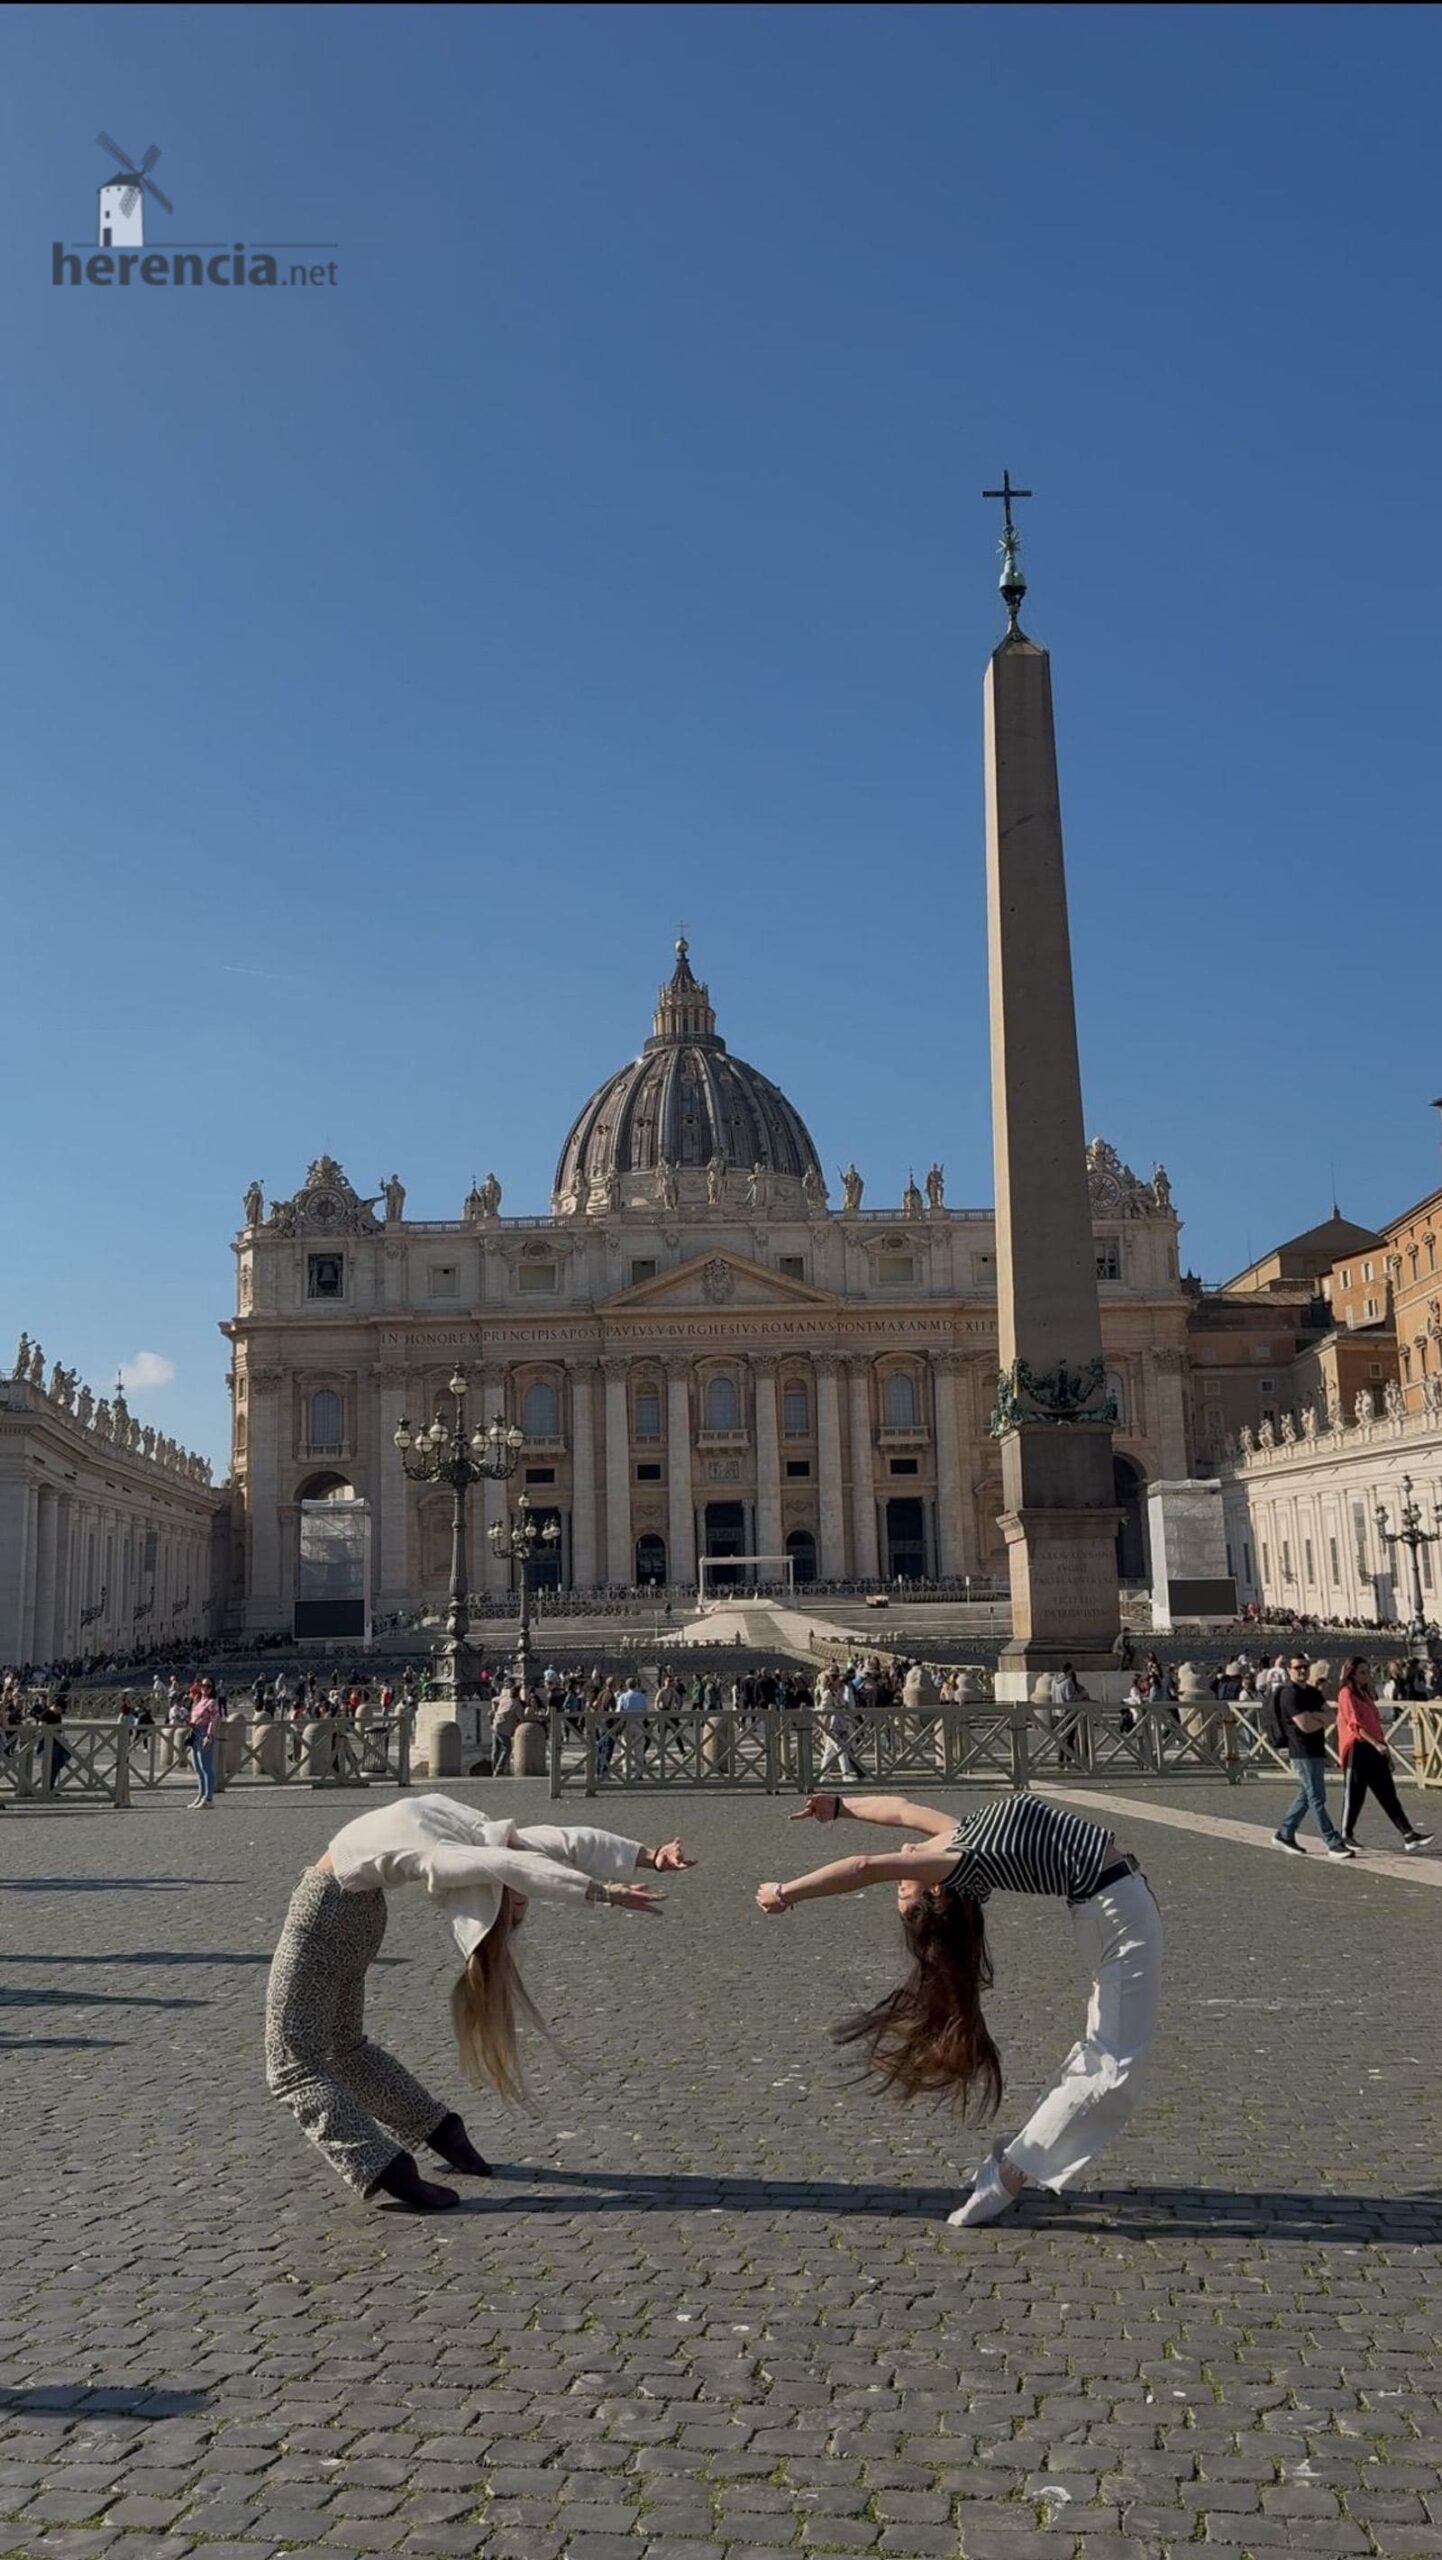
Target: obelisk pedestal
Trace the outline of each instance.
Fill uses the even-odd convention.
[[[997,1695],[1015,1700],[1033,1695],[1037,1678],[1069,1661],[1093,1695],[1102,1695],[1120,1622],[1110,1402],[1106,1391],[1081,1096],[1048,654],[1021,633],[1016,617],[1025,588],[1017,562],[1008,486],[1002,586],[1012,625],[990,662],[985,686],[989,967],[997,1236],[1000,1379],[993,1428],[999,1438],[1013,1626],[998,1666]]]

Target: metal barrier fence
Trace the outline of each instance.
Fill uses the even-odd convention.
[[[92,1801],[125,1808],[130,1803],[129,1730],[113,1721],[105,1724],[68,1724],[64,1727],[24,1725],[10,1728],[0,1737],[0,1808],[20,1803],[47,1808]]]
[[[553,1708],[549,1736],[549,1793],[582,1792],[588,1796],[630,1789],[750,1789],[775,1794],[832,1784],[974,1784],[1019,1791],[1029,1785],[1221,1777],[1230,1782],[1292,1776],[1290,1760],[1268,1737],[1260,1707],[1209,1701],[1131,1709],[1087,1703],[1059,1709],[987,1704],[861,1710],[851,1722],[845,1742],[812,1710],[667,1710],[570,1718]],[[1442,1704],[1403,1707],[1387,1735],[1398,1775],[1422,1786],[1442,1785]]]
[[[0,1801],[53,1805],[88,1799],[125,1807],[132,1801],[132,1791],[151,1792],[195,1781],[188,1727],[162,1725],[134,1728],[120,1720],[66,1720],[62,1727],[19,1725],[0,1735]],[[214,1766],[216,1793],[237,1785],[302,1785],[312,1788],[360,1788],[373,1784],[409,1785],[414,1715],[404,1709],[360,1721],[323,1718],[298,1727],[286,1722],[227,1717],[217,1729]]]

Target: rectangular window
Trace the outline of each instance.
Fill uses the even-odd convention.
[[[889,1461],[892,1476],[916,1476],[919,1471],[919,1462],[913,1458],[893,1458]]]
[[[1121,1277],[1121,1260],[1119,1239],[1107,1238],[1098,1241],[1096,1248],[1096,1277],[1098,1281],[1119,1281]]]
[[[1363,1277],[1365,1282],[1371,1282],[1374,1277],[1374,1266],[1372,1260],[1367,1260],[1363,1266]]]
[[[1284,1539],[1281,1548],[1282,1577],[1285,1584],[1292,1580],[1292,1567],[1290,1545],[1289,1541]]]
[[[1243,1553],[1244,1575],[1246,1582],[1250,1585],[1253,1579],[1251,1552],[1249,1542],[1243,1541]]]
[[[557,1285],[557,1268],[553,1262],[520,1263],[517,1270],[518,1291],[522,1294],[555,1294]]]
[[[1369,1296],[1364,1301],[1364,1320],[1369,1321],[1375,1320],[1377,1315],[1377,1303],[1373,1297]]]
[[[1270,1377],[1264,1377],[1259,1380],[1259,1392],[1264,1395],[1270,1395],[1275,1392],[1275,1380]]]
[[[307,1299],[312,1300],[341,1300],[344,1296],[344,1256],[331,1253],[312,1253],[307,1256]]]
[[[996,1255],[991,1252],[977,1252],[971,1256],[973,1277],[976,1281],[985,1285],[994,1284],[996,1276]]]
[[[898,1287],[913,1283],[916,1276],[915,1256],[903,1254],[879,1254],[876,1263],[877,1283],[883,1287]]]
[[[641,1462],[636,1466],[636,1478],[638,1482],[656,1482],[661,1480],[662,1469],[659,1463],[651,1462]]]
[[[780,1274],[796,1281],[804,1282],[806,1276],[804,1255],[785,1254],[778,1257],[777,1267]]]
[[[452,1299],[459,1296],[459,1267],[454,1265],[431,1265],[428,1270],[428,1291],[432,1298]]]
[[[557,1478],[554,1467],[539,1467],[525,1469],[525,1481],[527,1485],[537,1485],[554,1484]]]
[[[1344,1268],[1341,1273],[1341,1284],[1344,1290],[1350,1289],[1351,1283],[1351,1274],[1349,1268]]]
[[[1365,1578],[1368,1572],[1367,1559],[1367,1518],[1365,1504],[1355,1500],[1352,1506],[1352,1521],[1356,1562],[1359,1575]]]
[[[1383,1372],[1381,1363],[1375,1362],[1369,1364],[1369,1377],[1373,1379],[1381,1379]]]
[[[630,1266],[630,1282],[633,1286],[656,1277],[658,1265],[655,1257],[638,1257],[632,1259]]]
[[[806,1437],[809,1427],[808,1399],[805,1388],[787,1388],[783,1392],[782,1429],[786,1437]]]
[[[1401,1362],[1403,1378],[1410,1385],[1412,1378],[1412,1356],[1410,1351],[1404,1349],[1401,1354]]]
[[[811,1475],[811,1465],[809,1460],[787,1460],[785,1464],[786,1476],[790,1479],[809,1479]]]
[[[1270,1559],[1268,1543],[1263,1539],[1260,1550],[1261,1554],[1263,1580],[1264,1584],[1270,1581]]]
[[[1341,1581],[1338,1543],[1336,1537],[1329,1537],[1328,1543],[1330,1578],[1333,1589],[1339,1588]]]
[[[1312,1585],[1315,1579],[1313,1549],[1310,1539],[1304,1541],[1304,1570],[1305,1580],[1308,1586]]]

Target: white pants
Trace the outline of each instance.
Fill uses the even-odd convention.
[[[1070,2051],[1057,2084],[1041,2102],[1017,2138],[1006,2146],[1005,2157],[1036,2183],[1059,2190],[1075,2183],[1126,2124],[1142,2094],[1146,2062],[1158,2020],[1164,1937],[1159,1910],[1144,1877],[1132,1873],[1069,1911],[1081,1958],[1092,1979],[1084,2038]]]
[[[824,1735],[822,1752],[818,1773],[821,1778],[835,1771],[848,1781],[857,1779],[859,1774],[851,1758],[850,1738],[828,1733]]]

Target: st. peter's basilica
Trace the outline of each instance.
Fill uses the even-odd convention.
[[[450,1496],[407,1481],[394,1444],[398,1424],[434,1415],[459,1364],[474,1420],[500,1415],[525,1436],[513,1479],[487,1484],[472,1505],[471,1587],[500,1594],[513,1570],[487,1536],[521,1491],[560,1531],[543,1570],[576,1589],[696,1584],[699,1559],[790,1557],[797,1583],[1002,1578],[1001,1496],[991,1424],[997,1369],[994,1223],[990,1209],[948,1206],[939,1166],[895,1208],[865,1204],[863,1179],[849,1166],[834,1206],[802,1113],[764,1074],[730,1054],[682,940],[642,1050],[584,1103],[560,1149],[549,1217],[506,1217],[494,1178],[472,1188],[454,1221],[409,1220],[399,1177],[370,1201],[324,1156],[293,1197],[268,1204],[254,1186],[237,1243],[237,1312],[231,1321],[235,1530],[229,1620],[252,1629],[304,1629],[308,1596],[363,1582],[374,1615],[413,1610],[444,1595],[450,1564]],[[1116,1436],[1122,1570],[1143,1573],[1142,1487],[1189,1473],[1187,1298],[1178,1268],[1178,1225],[1164,1174],[1141,1181],[1099,1140],[1088,1150],[1097,1272]]]

